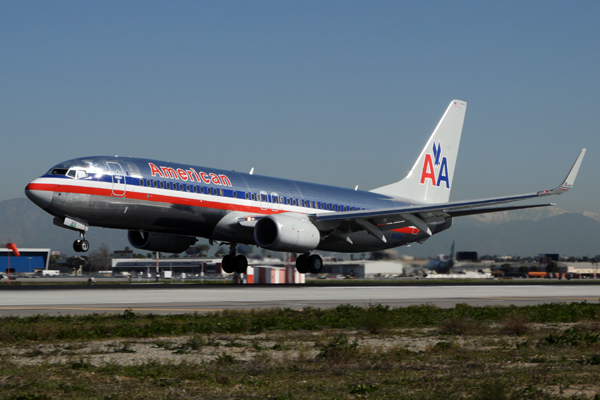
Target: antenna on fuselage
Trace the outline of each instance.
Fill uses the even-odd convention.
[[[251,175],[253,175],[254,169],[254,168],[253,166],[249,173]]]
[[[353,190],[357,191],[359,185],[356,185],[355,189]]]

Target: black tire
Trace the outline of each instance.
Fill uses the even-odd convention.
[[[313,254],[308,259],[308,271],[313,274],[317,274],[321,272],[323,268],[323,261],[321,257],[319,255]]]
[[[234,259],[231,255],[227,255],[223,257],[222,264],[222,268],[223,272],[227,273],[231,273],[235,272],[234,265]]]
[[[301,255],[296,258],[296,268],[299,273],[303,273],[304,274],[308,272],[308,260],[306,256],[305,255]]]
[[[236,273],[241,274],[246,273],[246,272],[248,265],[248,261],[246,257],[242,255],[238,255],[233,259],[234,269]]]
[[[82,251],[81,244],[81,240],[77,239],[79,240],[74,241],[73,246],[74,251],[76,252],[80,252]]]
[[[82,252],[87,252],[89,250],[90,246],[88,241],[86,240],[81,240],[80,243],[80,248]]]

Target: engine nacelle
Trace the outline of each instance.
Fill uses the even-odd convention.
[[[138,249],[170,253],[180,253],[188,249],[193,244],[196,242],[196,238],[192,237],[168,234],[150,232],[130,231],[128,233],[128,240],[132,246]]]
[[[291,216],[283,214],[271,215],[260,218],[257,222],[254,229],[254,237],[257,244],[262,247],[270,250],[302,253],[314,250],[318,245],[320,241],[320,234],[317,228],[303,216]]]

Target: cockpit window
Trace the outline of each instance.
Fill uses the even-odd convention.
[[[49,171],[50,176],[51,175],[66,175],[68,170],[69,169],[63,168],[54,168]]]
[[[66,173],[66,175],[72,178],[81,179],[82,179],[88,176],[87,172],[85,170],[75,169],[69,169]]]
[[[66,171],[61,174],[60,175],[66,175],[72,178],[81,179],[85,178],[87,175],[87,171],[83,169],[77,169],[73,168],[69,170],[62,170],[56,169],[52,170],[51,176],[52,175],[59,175],[58,173],[53,173],[56,171]]]

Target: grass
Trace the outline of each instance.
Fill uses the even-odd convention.
[[[130,310],[120,315],[0,318],[0,399],[231,399],[526,399],[600,399],[600,305],[587,303],[557,304],[520,307],[475,307],[460,305],[448,310],[425,305],[397,308],[374,305],[366,307],[343,306],[328,310],[306,308],[302,311],[283,309],[223,312],[205,315],[158,316],[137,314]],[[159,354],[137,359],[145,350],[152,349]]]
[[[466,333],[470,330],[479,331],[477,325],[483,322],[502,321],[506,330],[525,333],[529,323],[569,323],[581,321],[600,321],[600,304],[582,303],[559,303],[519,307],[477,307],[461,304],[451,308],[440,308],[430,305],[424,305],[395,308],[379,305],[360,307],[345,305],[330,309],[306,308],[302,310],[278,309],[242,311],[230,310],[207,314],[162,315],[138,314],[128,309],[122,314],[95,314],[80,316],[60,316],[0,317],[0,343],[16,343],[24,340],[40,342],[63,340],[91,340],[113,338],[150,338],[160,336],[225,333],[238,334],[251,334],[273,331],[311,331],[325,329],[344,329],[365,330],[373,334],[385,334],[389,329],[438,326],[450,333]]]

